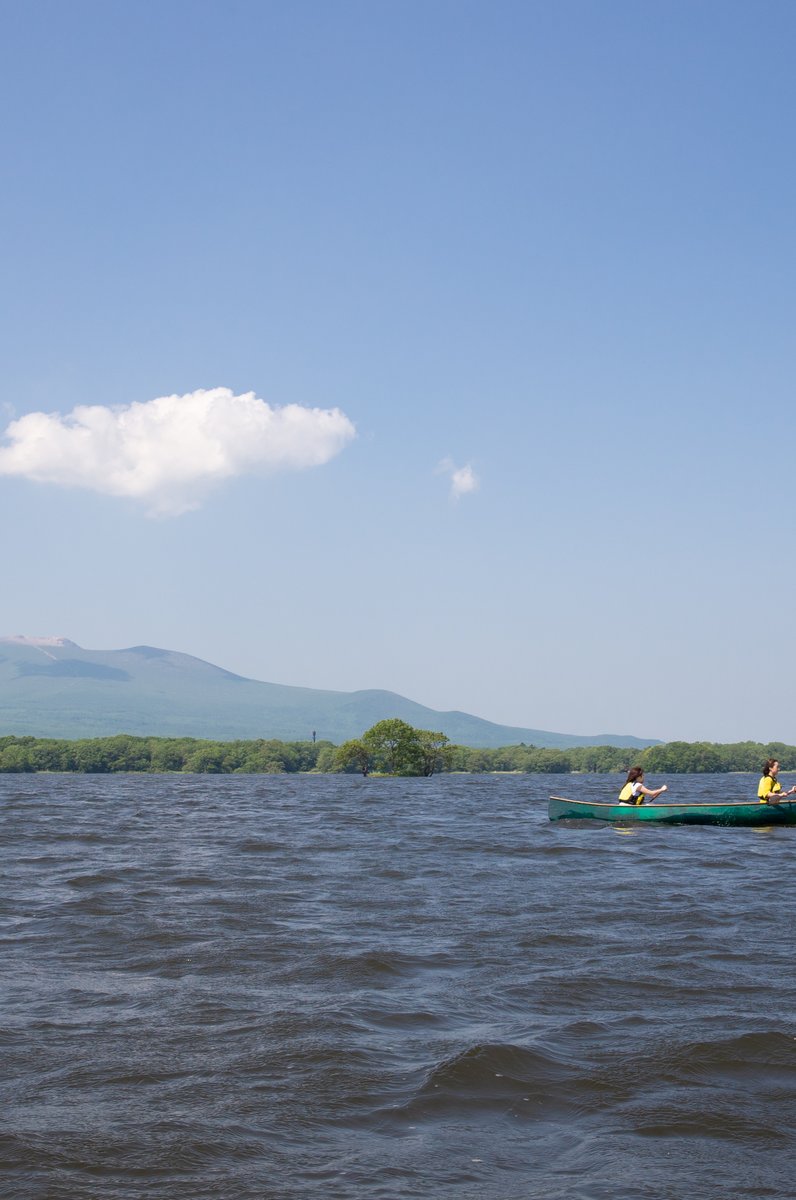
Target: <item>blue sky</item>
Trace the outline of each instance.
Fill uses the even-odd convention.
[[[65,635],[91,649],[147,643],[185,651],[258,679],[330,689],[387,688],[439,709],[458,708],[499,722],[583,734],[607,732],[692,740],[795,739],[791,450],[794,432],[794,130],[796,9],[790,2],[388,2],[40,2],[4,4],[0,60],[3,260],[0,479],[6,570],[0,601],[0,634]]]

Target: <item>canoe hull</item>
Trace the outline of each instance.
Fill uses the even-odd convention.
[[[634,806],[574,800],[553,796],[549,800],[549,820],[592,820],[624,823],[693,824],[727,826],[749,826],[796,825],[796,802],[784,801],[778,804],[724,802],[719,804],[694,803],[686,804],[657,803]]]

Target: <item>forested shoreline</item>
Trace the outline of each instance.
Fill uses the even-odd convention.
[[[796,770],[796,747],[781,743],[742,742],[729,744],[672,742],[639,749],[604,746],[575,747],[563,750],[520,744],[497,749],[473,748],[450,744],[443,734],[414,729],[397,720],[378,723],[361,738],[338,746],[328,741],[283,741],[272,739],[221,741],[187,738],[144,737],[122,734],[109,737],[75,740],[12,736],[0,737],[0,773],[67,772],[98,774],[126,772],[239,773],[339,773],[429,775],[439,772],[491,773],[496,772],[564,774],[574,772],[624,772],[632,765],[642,765],[648,774],[759,772],[765,759],[777,757],[784,772]]]

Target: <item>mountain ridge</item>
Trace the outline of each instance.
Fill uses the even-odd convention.
[[[108,736],[118,733],[231,740],[255,738],[307,740],[313,737],[338,743],[358,736],[378,720],[396,716],[415,726],[444,732],[453,742],[483,749],[520,743],[559,749],[595,744],[643,748],[657,740],[617,734],[580,735],[503,725],[458,710],[438,711],[387,690],[372,689],[344,692],[270,683],[241,676],[195,656],[158,647],[139,645],[119,650],[86,650],[66,637],[37,638],[16,635],[0,638],[0,734],[69,738]]]

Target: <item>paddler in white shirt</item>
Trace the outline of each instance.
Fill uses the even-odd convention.
[[[620,792],[618,800],[619,804],[640,805],[645,802],[645,797],[654,800],[668,789],[666,784],[657,789],[648,789],[644,784],[644,772],[642,767],[635,766],[628,771],[626,783]]]

